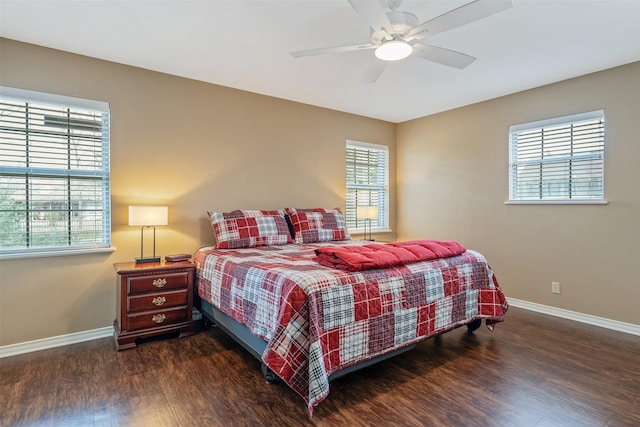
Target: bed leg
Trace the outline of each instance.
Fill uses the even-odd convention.
[[[279,378],[266,364],[262,363],[261,366],[262,373],[263,373],[267,384],[273,384],[279,381]]]
[[[467,334],[471,334],[481,326],[482,321],[481,319],[477,319],[467,324]]]

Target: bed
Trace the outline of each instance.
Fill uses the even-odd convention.
[[[508,305],[495,277],[485,258],[478,252],[467,249],[456,255],[382,268],[367,268],[356,272],[328,267],[318,262],[321,251],[353,247],[367,248],[385,243],[350,240],[340,210],[289,209],[284,211],[235,211],[226,214],[209,212],[217,242],[215,246],[201,248],[195,255],[196,279],[200,309],[206,317],[234,338],[262,362],[265,375],[276,375],[304,399],[311,417],[314,407],[327,397],[331,379],[410,349],[418,342],[464,325],[472,332],[484,320],[489,330],[504,318]],[[312,231],[305,239],[302,231]]]

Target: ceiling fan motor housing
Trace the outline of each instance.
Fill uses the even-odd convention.
[[[382,42],[390,40],[398,36],[402,37],[419,24],[418,19],[416,16],[408,12],[402,11],[394,11],[386,13],[392,25],[394,33],[392,34],[388,34],[383,30],[375,30],[371,29],[371,39],[373,44],[381,44]]]

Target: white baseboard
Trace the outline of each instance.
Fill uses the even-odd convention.
[[[0,359],[2,358],[83,342],[113,336],[113,328],[112,326],[92,330],[75,333],[4,346],[0,346]],[[516,299],[512,298],[508,298],[508,303],[512,306],[579,322],[593,325],[630,334],[640,336],[640,325],[632,324],[595,316]]]
[[[113,335],[113,327],[109,326],[92,330],[74,333],[20,343],[3,346],[0,346],[0,359],[3,358],[52,348],[74,344],[97,339],[105,338]]]
[[[640,325],[632,324],[595,316],[553,307],[512,298],[507,298],[508,302],[512,306],[522,308],[528,310],[550,315],[597,326],[609,329],[634,335],[640,336]]]

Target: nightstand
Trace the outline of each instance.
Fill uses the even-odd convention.
[[[193,286],[195,266],[191,261],[171,263],[163,261],[159,263],[137,264],[130,262],[113,264],[117,274],[117,316],[114,322],[114,335],[117,351],[135,347],[137,339],[175,332],[180,332],[180,338],[195,334],[195,324],[192,319],[193,297]]]

